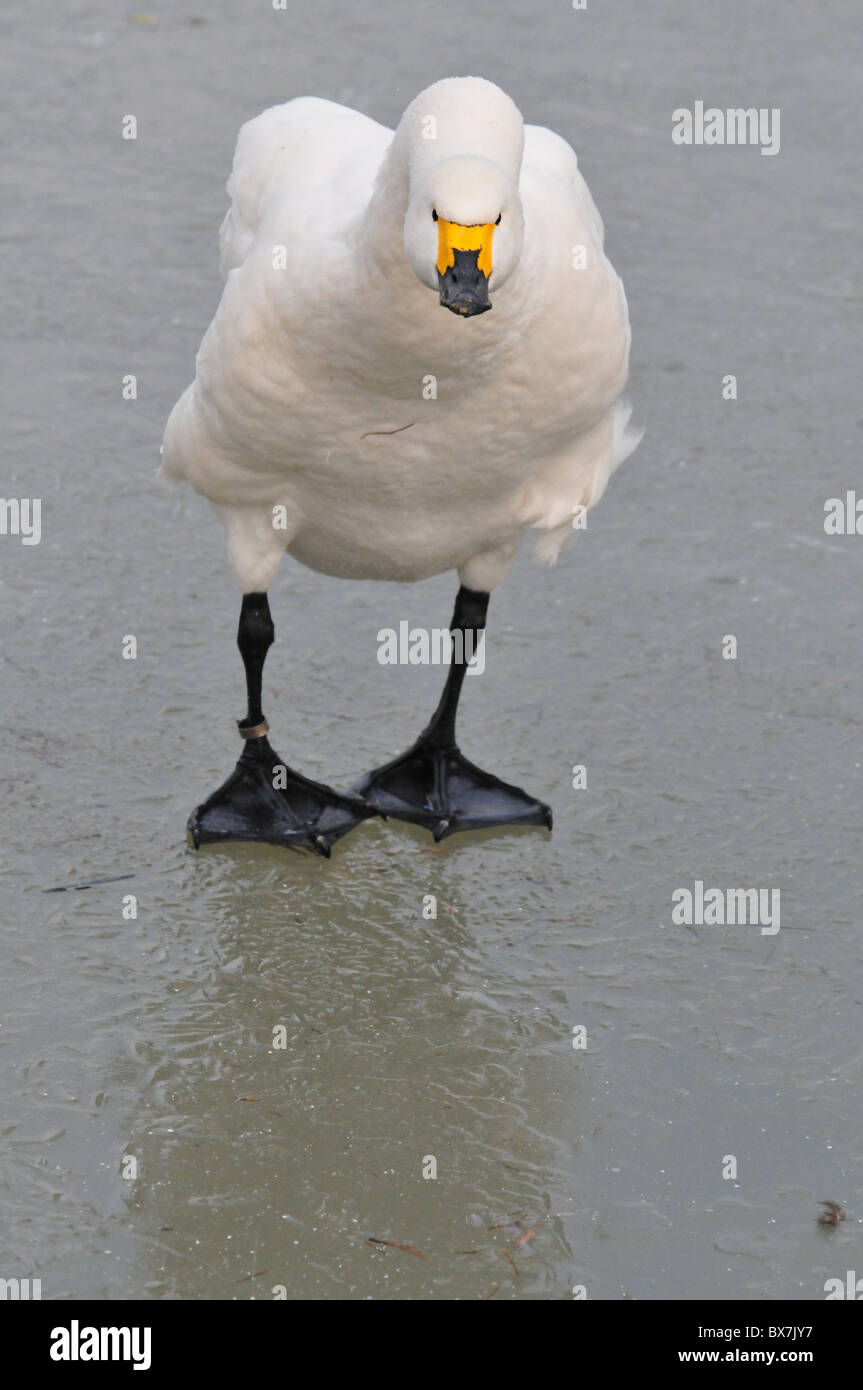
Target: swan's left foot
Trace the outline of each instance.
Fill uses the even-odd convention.
[[[456,831],[507,825],[544,825],[552,829],[552,810],[520,789],[475,766],[462,755],[455,740],[455,718],[466,669],[466,651],[477,651],[485,625],[489,594],[461,586],[449,629],[463,638],[454,651],[460,651],[460,658],[452,664],[439,705],[430,723],[413,746],[397,759],[365,775],[350,789],[384,815],[429,827],[437,841]],[[473,634],[473,643],[468,645],[467,633]]]
[[[350,789],[383,815],[422,825],[431,830],[437,842],[453,832],[507,825],[543,825],[552,830],[552,813],[549,806],[532,798],[528,793],[479,768],[466,759],[457,747],[440,748],[424,735],[406,752],[388,764],[365,775]]]

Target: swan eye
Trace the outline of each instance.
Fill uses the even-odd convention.
[[[432,218],[434,222],[438,222],[438,215],[435,209],[432,209]]]
[[[502,215],[500,212],[496,220],[495,225],[499,225],[501,223],[501,219]]]

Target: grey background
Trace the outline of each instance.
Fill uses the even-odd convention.
[[[582,1282],[590,1299],[823,1299],[825,1279],[861,1266],[860,1024],[861,538],[824,535],[823,501],[859,484],[859,18],[848,3],[588,3],[343,3],[327,0],[276,14],[265,0],[157,5],[148,23],[106,0],[17,4],[3,12],[3,495],[43,498],[42,544],[0,536],[4,616],[0,1022],[0,1277],[42,1277],[44,1297],[268,1298],[279,1283],[291,1298],[566,1298]],[[433,854],[429,837],[395,825],[363,825],[326,864],[259,846],[192,854],[183,841],[187,812],[227,774],[236,755],[243,680],[234,641],[238,605],[219,523],[200,499],[154,486],[160,432],[218,299],[216,236],[237,126],[268,104],[308,92],[348,103],[389,124],[428,81],[466,71],[500,82],[526,114],[572,141],[606,222],[608,250],[628,289],[634,334],[631,395],[648,435],[552,573],[524,558],[491,604],[487,673],[468,683],[461,729],[467,754],[554,804],[556,831],[455,837]],[[375,633],[401,620],[440,626],[452,611],[453,575],[413,587],[341,583],[286,564],[271,594],[279,638],[266,667],[265,700],[277,747],[310,774],[343,783],[407,745],[437,698],[440,671],[379,667]],[[781,153],[672,145],[671,111],[694,102],[781,108]],[[782,931],[673,927],[670,895],[694,882],[782,889]],[[848,1221],[829,1233],[814,1224],[819,1198],[845,1204]],[[46,887],[123,873],[131,880],[45,896]],[[366,1243],[369,1235],[417,1247],[424,1257]],[[572,764],[588,765],[588,791],[570,789]],[[138,116],[138,142],[119,138],[123,114]],[[722,401],[721,378],[738,375],[739,401]],[[424,893],[439,896],[438,921],[421,919]],[[120,398],[126,372],[138,375],[139,400]],[[124,634],[138,637],[138,661],[120,659]],[[740,642],[736,663],[719,656],[726,633]],[[137,921],[121,918],[127,891],[139,897]],[[720,1177],[725,1154],[738,1157],[737,1182]],[[137,1157],[138,1180],[122,1180],[122,1155]],[[271,1050],[275,1024],[287,1027],[287,1050]],[[589,1030],[585,1052],[570,1046],[576,1024]],[[420,1175],[427,1154],[438,1158],[437,1182]]]

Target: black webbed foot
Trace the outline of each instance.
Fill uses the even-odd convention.
[[[552,810],[522,790],[477,767],[465,758],[456,746],[440,747],[424,735],[408,751],[388,764],[366,774],[350,789],[385,816],[420,824],[431,830],[437,842],[453,832],[506,825],[544,825],[552,829]]]
[[[304,848],[328,858],[333,844],[361,821],[377,814],[375,808],[353,794],[342,794],[325,785],[306,778],[289,768],[272,748],[264,735],[248,741],[234,771],[221,787],[191,814],[187,827],[197,849],[201,844],[235,841],[259,841],[277,845]]]

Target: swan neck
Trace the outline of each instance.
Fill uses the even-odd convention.
[[[358,250],[363,261],[375,265],[386,273],[395,262],[404,262],[403,232],[410,196],[410,178],[408,166],[394,140],[388,148],[376,177],[372,193],[360,223],[358,237]]]

